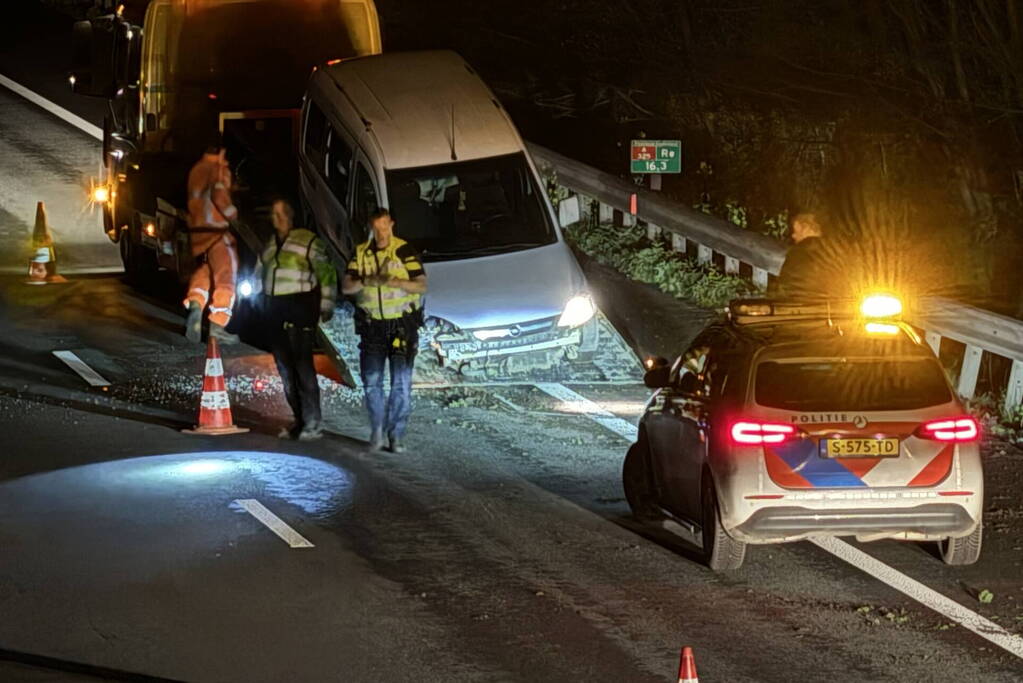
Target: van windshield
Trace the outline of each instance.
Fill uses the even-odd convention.
[[[396,222],[396,233],[416,246],[426,261],[448,260],[498,254],[547,245],[556,242],[556,233],[534,176],[523,153],[434,166],[387,171],[389,207]]]
[[[906,359],[842,358],[838,359],[762,362],[757,369],[755,383],[755,401],[762,406],[798,411],[873,411],[918,409],[950,402],[953,398],[941,368],[933,358]]]

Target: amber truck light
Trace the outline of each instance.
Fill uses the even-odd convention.
[[[780,423],[768,423],[748,421],[741,421],[733,424],[730,431],[731,438],[736,444],[749,445],[780,444],[796,436],[796,429],[793,425]]]
[[[969,442],[977,439],[979,435],[979,427],[977,421],[971,417],[961,417],[929,421],[923,424],[916,430],[915,435],[921,438],[945,442]]]

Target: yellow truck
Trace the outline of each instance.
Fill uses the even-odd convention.
[[[104,121],[103,160],[104,175],[93,191],[103,207],[105,232],[120,248],[127,276],[140,284],[161,269],[174,272],[183,283],[194,266],[184,222],[185,186],[188,170],[217,131],[221,132],[236,182],[234,198],[241,212],[240,237],[253,253],[242,253],[243,263],[252,258],[269,227],[260,216],[272,194],[297,195],[297,147],[302,96],[310,73],[320,66],[345,58],[381,53],[380,23],[373,0],[150,0],[140,26],[132,22],[132,8],[119,7],[115,13],[75,24],[72,38],[73,62],[69,80],[75,93],[108,99],[111,111]]]

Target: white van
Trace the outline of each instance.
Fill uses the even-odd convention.
[[[303,112],[300,173],[304,207],[341,265],[354,253],[355,245],[367,239],[367,217],[376,207],[388,207],[396,222],[396,234],[412,243],[422,254],[430,284],[426,299],[427,337],[443,362],[458,367],[525,351],[543,351],[572,359],[596,345],[595,309],[582,272],[564,239],[536,168],[506,111],[470,66],[453,51],[428,51],[376,55],[336,61],[316,70],[309,81]]]

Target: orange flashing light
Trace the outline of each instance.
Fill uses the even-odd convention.
[[[327,61],[326,63],[328,66],[332,66],[337,64],[341,62],[343,60],[339,58],[338,58]]]

